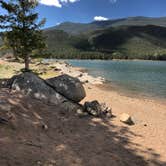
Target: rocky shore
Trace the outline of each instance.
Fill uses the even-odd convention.
[[[66,74],[71,76],[74,77],[78,78],[82,83],[88,83],[96,85],[103,84],[105,80],[103,79],[105,78],[97,77],[96,78],[90,75],[86,72],[85,73],[85,69],[79,68],[74,67],[67,63],[68,62],[63,61],[59,62],[61,61],[57,61],[53,62],[47,63],[53,67],[55,67],[57,70],[58,72],[59,70],[60,74]]]

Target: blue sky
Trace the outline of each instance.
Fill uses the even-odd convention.
[[[49,27],[54,26],[59,23],[66,22],[64,21],[79,22],[84,23],[91,22],[95,19],[99,20],[106,19],[111,19],[127,17],[135,16],[139,16],[158,17],[166,16],[166,0],[39,0],[40,4],[37,10],[39,13],[40,18],[46,18],[47,20],[45,27]],[[0,8],[1,12],[3,11]]]

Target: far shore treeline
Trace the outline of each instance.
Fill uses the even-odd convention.
[[[148,19],[143,17],[137,18],[132,18],[132,24],[126,21],[124,25],[119,22],[124,20],[113,21],[119,24],[115,26],[110,26],[113,24],[111,20],[107,21],[94,22],[86,25],[82,24],[66,23],[51,28],[45,29],[41,31],[38,28],[34,29],[32,38],[34,43],[30,43],[31,39],[27,39],[28,43],[29,43],[28,47],[32,47],[31,49],[29,48],[31,57],[51,58],[64,59],[134,59],[157,60],[166,60],[166,27],[164,23],[166,20],[158,18],[159,20],[155,19],[151,19],[151,25],[148,24]],[[0,36],[0,56],[13,52],[12,47],[6,47],[6,38],[4,37],[5,31],[1,31]],[[17,38],[12,36],[12,39],[21,51],[21,47],[19,47],[19,42],[15,42]],[[35,13],[36,18],[31,18],[34,19],[34,25],[36,25],[37,13]],[[10,34],[16,29],[10,29]],[[23,53],[28,50],[24,49]],[[100,28],[96,27],[100,24]],[[25,36],[26,39],[29,36]]]

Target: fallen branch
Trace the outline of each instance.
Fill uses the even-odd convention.
[[[4,118],[0,117],[0,123],[5,124],[9,123],[7,122],[9,121]]]
[[[35,144],[30,142],[26,142],[25,145],[32,146],[39,148],[43,148],[41,147],[43,146]]]

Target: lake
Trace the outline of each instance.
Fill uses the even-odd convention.
[[[68,62],[74,66],[81,67],[82,67],[88,70],[89,74],[93,75],[94,76],[99,76],[104,77],[107,81],[111,83],[111,89],[119,92],[123,94],[127,94],[133,96],[139,97],[143,97],[148,98],[146,97],[155,98],[166,99],[166,62],[162,61],[122,61],[100,60],[67,60]]]

